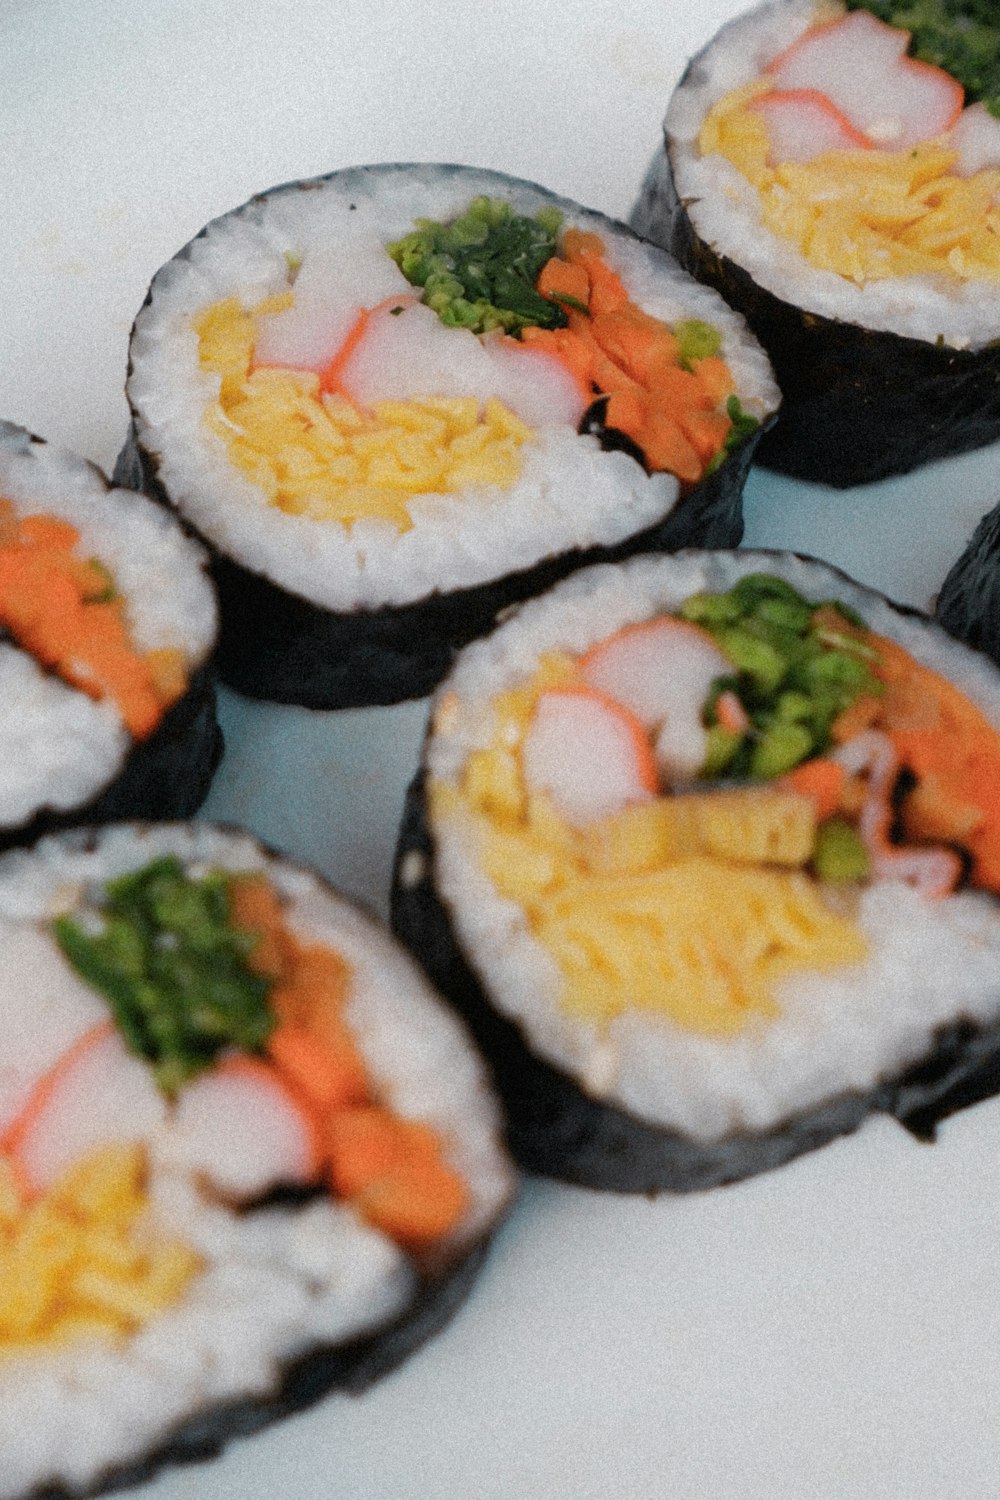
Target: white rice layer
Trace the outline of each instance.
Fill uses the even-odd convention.
[[[204,550],[184,535],[173,516],[141,495],[110,488],[100,471],[78,456],[31,438],[23,429],[0,421],[0,497],[11,502],[18,515],[47,514],[71,522],[80,533],[79,556],[96,558],[107,568],[125,602],[125,615],[133,642],[142,652],[162,646],[181,650],[192,672],[210,653],[216,634],[215,594],[206,572]],[[122,768],[132,742],[112,701],[96,701],[40,668],[32,658],[12,643],[0,645],[0,694],[6,710],[0,722],[0,826],[17,827],[45,807],[60,811],[85,804],[111,782]]]
[[[792,243],[771,233],[763,224],[759,194],[733,165],[719,155],[700,157],[697,144],[700,128],[710,108],[726,93],[751,82],[819,18],[829,19],[845,9],[835,0],[772,0],[726,25],[695,60],[669,103],[665,124],[676,189],[701,240],[748,272],[756,283],[781,299],[816,314],[933,343],[939,339],[956,348],[979,348],[1000,336],[1000,303],[993,283],[942,276],[896,277],[860,285],[835,273],[811,267]]]
[[[393,1241],[332,1199],[238,1213],[204,1195],[193,1175],[180,1171],[152,1140],[150,1193],[155,1224],[192,1246],[207,1264],[179,1301],[122,1349],[82,1342],[64,1350],[0,1360],[0,1500],[9,1500],[48,1480],[83,1486],[94,1482],[106,1467],[139,1457],[165,1439],[173,1428],[213,1404],[274,1393],[286,1361],[314,1347],[341,1343],[378,1328],[405,1310],[419,1286],[415,1266]],[[498,1111],[483,1068],[459,1023],[444,1009],[417,967],[374,921],[342,901],[310,874],[272,859],[251,838],[196,824],[105,829],[92,844],[85,836],[46,840],[33,852],[17,851],[0,860],[0,948],[8,985],[31,985],[37,965],[17,935],[79,905],[89,887],[166,854],[178,854],[194,875],[212,868],[265,872],[284,898],[289,923],[301,936],[334,946],[355,967],[348,1017],[376,1090],[396,1112],[431,1125],[469,1188],[470,1205],[461,1223],[423,1270],[442,1270],[495,1222],[514,1187],[511,1170],[499,1142]],[[78,1007],[80,980],[67,970],[67,1003]]]
[[[700,1036],[639,1011],[626,1012],[604,1029],[581,1023],[560,1008],[561,975],[554,960],[532,935],[522,907],[500,897],[477,863],[470,828],[462,816],[450,816],[435,824],[435,884],[451,915],[458,938],[497,1010],[517,1021],[533,1050],[580,1081],[582,1088],[625,1107],[646,1120],[708,1142],[738,1131],[757,1131],[851,1089],[867,1090],[932,1050],[936,1029],[959,1018],[988,1023],[1000,1018],[1000,902],[986,893],[966,890],[939,902],[923,900],[901,882],[877,882],[863,892],[858,919],[871,953],[864,965],[784,980],[775,991],[781,1015],[727,1040]],[[639,558],[619,566],[588,569],[522,609],[489,637],[468,647],[439,691],[426,761],[432,776],[457,789],[467,757],[493,738],[495,696],[532,676],[543,653],[556,649],[578,654],[624,625],[675,609],[696,590],[723,591],[750,572],[777,573],[810,599],[836,598],[857,611],[872,629],[898,640],[919,661],[951,678],[1000,730],[1000,683],[993,665],[950,640],[926,621],[896,613],[887,602],[816,562],[773,554],[684,552],[669,559]]]
[[[532,186],[492,172],[450,167],[404,166],[344,171],[326,180],[276,190],[219,219],[158,273],[133,333],[128,391],[141,445],[159,461],[159,477],[177,508],[221,551],[318,606],[337,610],[405,604],[438,592],[478,585],[571,549],[618,542],[660,521],[677,502],[678,482],[667,474],[649,475],[622,453],[601,453],[597,439],[560,424],[538,429],[537,440],[525,446],[523,475],[510,491],[481,486],[459,496],[420,495],[411,503],[413,529],[401,534],[388,522],[361,519],[351,526],[283,513],[230,464],[223,441],[205,429],[204,412],[218,394],[219,379],[200,370],[193,316],[224,297],[237,296],[246,308],[288,287],[288,258],[341,246],[346,259],[404,236],[420,216],[445,221],[462,213],[477,194],[503,198],[526,215],[554,205],[564,213],[564,224],[599,233],[631,296],[657,318],[703,318],[723,333],[723,355],[731,367],[745,408],[763,418],[780,400],[767,360],[739,317],[712,291],[697,285],[661,252],[631,237],[610,221]],[[367,277],[359,270],[359,306]]]

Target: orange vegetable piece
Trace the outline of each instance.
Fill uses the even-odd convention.
[[[694,363],[694,374],[704,389],[710,405],[714,407],[722,405],[735,390],[735,384],[728,366],[719,356],[708,356]]]
[[[284,1021],[272,1033],[268,1041],[267,1051],[276,1068],[307,1101],[313,1109],[328,1112],[364,1102],[367,1097],[367,1080],[363,1062],[346,1028],[340,1028],[340,1046],[331,1045],[328,1037],[319,1037],[306,1026]]]
[[[583,265],[571,263],[555,255],[543,266],[536,283],[536,289],[543,295],[557,301],[562,297],[568,297],[586,307],[589,303],[590,291],[590,279],[586,269]]]
[[[818,822],[835,814],[839,806],[847,774],[841,764],[827,757],[818,756],[801,763],[778,779],[776,786],[808,796],[814,803]]]
[[[238,876],[231,881],[228,888],[230,923],[239,930],[257,933],[259,941],[248,957],[246,962],[253,971],[267,978],[278,979],[284,974],[289,962],[289,948],[284,920],[277,894],[271,884],[262,876]]]
[[[354,1201],[364,1217],[402,1243],[418,1247],[446,1234],[461,1217],[469,1197],[462,1179],[446,1164],[440,1142],[432,1129],[422,1123],[401,1119],[375,1106],[338,1112],[328,1124],[327,1135],[332,1183],[338,1194]]]

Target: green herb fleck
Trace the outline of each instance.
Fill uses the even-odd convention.
[[[858,617],[837,602],[811,603],[781,578],[750,573],[725,593],[701,593],[690,596],[680,614],[709,632],[734,663],[734,674],[717,678],[702,710],[710,742],[703,777],[774,778],[829,747],[833,720],[863,693],[879,694],[884,690],[873,670],[878,654],[858,631],[864,629]],[[749,719],[749,729],[739,736],[718,724],[716,704],[726,690],[736,693]]]
[[[480,334],[498,328],[515,335],[526,326],[562,327],[568,319],[557,302],[541,295],[534,287],[541,269],[556,252],[556,238],[563,218],[558,210],[543,209],[532,218],[515,214],[506,201],[478,196],[463,214],[447,224],[420,218],[414,231],[385,248],[411,284],[424,288],[423,302],[432,308],[447,326],[465,328]]]
[[[269,983],[250,969],[248,959],[258,940],[256,935],[231,926],[228,889],[232,876],[219,870],[195,880],[172,855],[106,884],[98,914],[99,930],[92,932],[89,923],[64,915],[52,924],[61,949],[82,977],[105,995],[128,1047],[151,1064],[160,1087],[170,1095],[194,1075],[210,1067],[220,1050],[230,1046],[261,1052],[276,1022],[267,1002]]]

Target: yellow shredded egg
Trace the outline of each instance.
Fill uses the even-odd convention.
[[[207,409],[206,424],[224,442],[232,465],[266,493],[270,502],[289,513],[348,524],[365,516],[386,519],[402,531],[412,526],[407,500],[421,493],[455,493],[474,485],[508,489],[521,477],[521,446],[533,436],[533,431],[498,399],[450,398],[380,401],[369,411],[359,409],[341,395],[321,390],[320,377],[315,372],[252,366],[256,316],[290,305],[292,292],[247,311],[234,297],[213,305],[195,319],[201,368],[220,377],[219,396]]]
[[[783,975],[862,961],[867,955],[866,941],[854,922],[827,906],[817,885],[803,870],[814,849],[816,825],[811,799],[773,789],[682,794],[632,806],[579,830],[566,825],[547,798],[531,791],[525,783],[521,750],[538,697],[545,688],[572,680],[575,670],[571,659],[552,653],[531,683],[494,699],[490,742],[468,756],[458,786],[434,780],[429,788],[432,821],[458,818],[472,840],[474,855],[500,896],[521,906],[532,933],[557,962],[563,979],[561,1003],[568,1012],[601,1024],[631,1007],[661,1013],[682,1028],[709,1035],[730,1035],[777,1013],[774,986]]]
[[[765,79],[724,95],[707,115],[698,138],[701,155],[720,153],[759,191],[764,225],[777,236],[792,241],[810,264],[861,283],[893,277],[933,273],[963,280],[1000,280],[1000,171],[987,169],[964,178],[950,171],[958,154],[939,143],[927,142],[905,151],[858,150],[825,152],[809,162],[769,164],[769,140],[762,114],[747,107],[770,88]]]
[[[104,1147],[76,1163],[48,1192],[34,1198],[22,1193],[11,1161],[0,1156],[0,1356],[92,1336],[119,1343],[176,1301],[200,1267],[198,1257],[186,1244],[151,1232],[143,1188],[144,1156],[139,1146]]]

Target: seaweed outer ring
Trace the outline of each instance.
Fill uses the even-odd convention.
[[[495,1008],[434,881],[435,844],[426,797],[426,771],[422,765],[408,787],[394,861],[390,927],[421,963],[431,981],[464,1018],[491,1067],[506,1111],[509,1148],[524,1170],[595,1189],[642,1193],[696,1191],[729,1184],[773,1169],[858,1128],[871,1114],[889,1114],[921,1141],[934,1141],[939,1123],[952,1114],[1000,1092],[1000,1020],[986,1024],[960,1016],[938,1027],[926,1054],[866,1089],[848,1089],[760,1130],[737,1131],[713,1141],[697,1140],[590,1093],[567,1071],[533,1049],[521,1026]],[[821,565],[827,576],[858,587],[844,572],[807,555],[759,550],[753,556]],[[922,611],[884,600],[898,616],[932,623]]]
[[[215,659],[218,619],[216,613],[215,634],[200,658],[188,663],[192,668],[185,692],[171,706],[146,740],[132,743],[116,775],[84,802],[64,809],[42,806],[23,822],[0,826],[0,850],[32,844],[43,836],[83,824],[92,825],[134,818],[184,819],[193,816],[204,802],[223,753],[223,735],[216,716]],[[86,476],[96,495],[132,486],[110,480],[98,466],[10,422],[0,420],[0,452],[37,456],[71,467],[77,474]],[[202,572],[207,574],[207,555],[195,559]]]
[[[383,1320],[336,1343],[320,1343],[279,1360],[275,1382],[269,1391],[223,1398],[183,1418],[146,1451],[119,1463],[112,1460],[85,1485],[48,1479],[20,1494],[17,1500],[81,1500],[146,1482],[168,1466],[200,1462],[219,1455],[232,1441],[252,1435],[278,1421],[313,1406],[330,1394],[360,1395],[404,1363],[449,1323],[465,1302],[515,1204],[519,1186],[518,1174],[502,1147],[498,1125],[503,1116],[489,1087],[489,1069],[476,1050],[468,1028],[459,1021],[453,1039],[475,1054],[481,1093],[484,1085],[492,1107],[493,1171],[501,1171],[503,1188],[488,1216],[479,1211],[480,1223],[462,1233],[457,1244],[415,1257],[416,1285],[404,1306]],[[263,871],[277,863],[310,880],[315,891],[347,912],[377,945],[396,949],[423,993],[454,1023],[441,995],[431,995],[420,969],[367,905],[343,894],[325,878],[233,824],[134,821],[113,827],[73,827],[58,842],[72,853],[91,854],[106,839],[163,840],[195,833],[191,843],[200,847],[222,838],[261,856]],[[31,856],[26,849],[7,856],[15,860]]]
[[[701,238],[695,226],[697,200],[682,198],[677,187],[679,142],[670,129],[670,107],[663,125],[663,144],[650,165],[630,221],[638,232],[664,247],[696,279],[716,289],[745,319],[770,356],[784,398],[779,420],[761,441],[756,460],[766,467],[811,482],[844,489],[910,471],[926,463],[988,445],[1000,437],[1000,341],[974,349],[957,348],[940,341],[918,339],[824,315],[786,301],[758,284],[742,266]],[[714,39],[689,61],[674,97],[703,78]]]
[[[997,565],[1000,554],[1000,503],[982,518],[965,550],[952,566],[941,587],[935,605],[935,617],[948,632],[971,647],[982,651],[1000,666],[1000,572]]]
[[[434,589],[411,603],[340,611],[324,608],[240,561],[197,528],[174,501],[161,476],[161,456],[143,436],[143,418],[128,389],[134,365],[130,354],[126,391],[131,413],[130,430],[115,467],[115,482],[139,489],[177,512],[186,530],[207,548],[220,603],[220,636],[216,662],[221,681],[246,696],[322,709],[383,705],[427,695],[447,673],[459,648],[490,630],[505,609],[535,595],[583,566],[621,560],[638,552],[671,552],[687,546],[735,548],[744,535],[742,493],[760,438],[776,419],[773,410],[712,474],[683,496],[656,522],[614,544],[573,547],[482,583],[441,591]],[[567,200],[532,182],[446,163],[435,169],[444,174],[475,172],[474,187],[492,179],[496,190],[527,190],[566,212],[585,213],[588,225],[631,240],[637,237],[629,226]],[[391,163],[335,171],[316,178],[282,184],[254,196],[253,206],[281,193],[314,190],[327,182],[352,176],[367,182],[402,171],[427,170],[418,164]],[[170,264],[187,260],[211,224],[179,251]],[[153,299],[151,286],[142,308]]]

